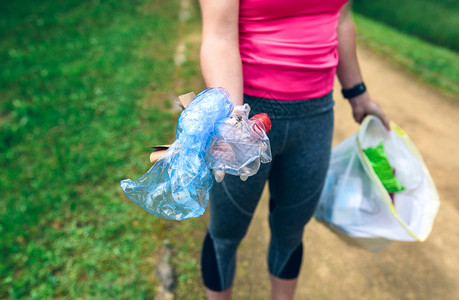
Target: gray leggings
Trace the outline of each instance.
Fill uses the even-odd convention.
[[[269,217],[271,236],[268,257],[269,272],[276,277],[280,277],[292,254],[301,244],[304,227],[314,213],[324,182],[330,156],[333,125],[333,108],[334,102],[331,94],[316,99],[301,101],[281,101],[245,96],[244,101],[252,108],[250,116],[262,112],[267,113],[272,121],[272,128],[268,135],[270,140],[273,158],[271,163],[261,165],[259,172],[244,182],[235,176],[227,175],[221,183],[215,183],[210,192],[210,218],[209,231],[210,239],[215,256],[209,259],[208,254],[202,256],[203,264],[203,272],[209,272],[206,260],[213,260],[219,283],[219,290],[225,290],[232,285],[236,264],[236,251],[246,232],[266,182],[269,181],[270,201],[274,205]],[[202,273],[206,284],[206,277],[211,275]]]

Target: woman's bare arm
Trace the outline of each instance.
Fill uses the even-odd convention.
[[[353,87],[363,81],[358,62],[356,50],[356,37],[355,28],[350,9],[350,3],[346,3],[343,7],[340,12],[339,22],[337,31],[338,33],[338,41],[339,63],[337,67],[337,74],[341,84],[344,89],[348,89]],[[382,110],[377,103],[372,100],[368,92],[365,92],[353,98],[349,99],[353,112],[353,116],[356,121],[360,123],[366,115],[371,114],[380,118],[386,128],[390,130],[389,121]]]
[[[200,56],[201,66],[201,70],[207,87],[223,87],[229,92],[233,104],[238,105],[243,105],[243,90],[242,67],[239,50],[238,29],[239,7],[239,0],[200,0],[203,23],[203,30]]]

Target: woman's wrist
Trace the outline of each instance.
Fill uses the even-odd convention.
[[[354,109],[357,106],[365,105],[366,102],[368,102],[372,101],[368,92],[366,90],[365,92],[354,97],[348,99],[348,101]]]
[[[358,96],[366,92],[366,87],[364,83],[362,82],[360,83],[359,83],[350,88],[346,89],[342,88],[342,93],[343,97],[349,100]]]

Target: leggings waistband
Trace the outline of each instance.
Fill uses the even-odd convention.
[[[303,100],[291,101],[275,100],[247,95],[244,95],[244,102],[249,104],[251,108],[250,116],[260,113],[266,113],[270,118],[279,120],[284,119],[295,119],[315,115],[326,112],[333,108],[334,102],[332,95],[332,91],[326,95],[318,98]]]

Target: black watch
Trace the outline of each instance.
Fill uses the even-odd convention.
[[[362,82],[349,89],[342,89],[342,94],[344,98],[349,99],[350,99],[362,94],[366,91],[366,87],[364,83]]]

